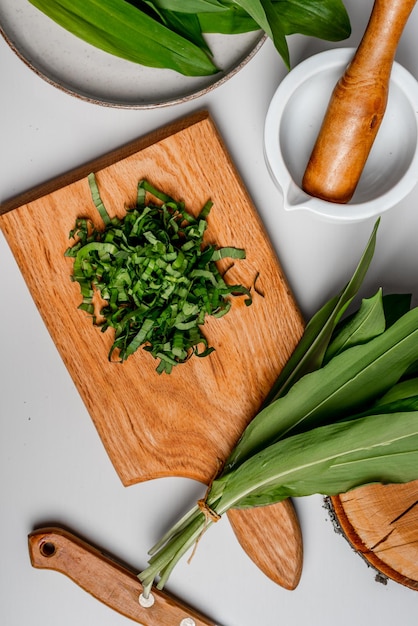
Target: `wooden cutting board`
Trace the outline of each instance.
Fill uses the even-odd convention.
[[[124,485],[164,476],[184,476],[208,483],[254,414],[294,348],[303,330],[302,319],[256,211],[210,117],[204,112],[161,130],[15,200],[2,208],[18,207],[0,216],[0,224],[45,323],[83,399],[112,462]],[[77,308],[81,300],[78,284],[70,282],[73,261],[63,255],[70,243],[68,236],[77,216],[90,216],[99,226],[98,214],[92,203],[86,173],[94,170],[105,206],[111,214],[123,215],[126,207],[135,203],[137,182],[143,177],[176,199],[184,199],[188,210],[195,215],[209,198],[214,202],[208,221],[207,239],[221,246],[230,245],[245,248],[247,257],[227,273],[229,281],[257,287],[252,305],[247,308],[242,297],[234,299],[231,311],[221,319],[208,319],[203,329],[215,352],[203,359],[194,357],[168,374],[158,375],[155,370],[157,363],[148,352],[140,350],[123,364],[108,362],[108,353],[112,340],[111,331],[104,333],[92,325],[90,318]]]
[[[7,202],[0,209],[0,224],[34,300],[87,408],[108,454],[123,484],[128,485],[163,476],[183,476],[208,484],[255,413],[303,333],[303,321],[259,217],[210,116],[204,111],[172,124]],[[234,299],[230,312],[220,320],[210,319],[204,325],[205,335],[216,351],[202,360],[196,357],[175,368],[170,375],[158,375],[155,370],[157,363],[148,352],[140,350],[122,364],[109,362],[107,356],[112,340],[111,332],[101,333],[78,307],[80,300],[79,286],[70,280],[72,261],[63,254],[69,244],[68,233],[79,215],[91,217],[99,226],[97,212],[92,203],[86,176],[95,171],[102,198],[110,214],[123,215],[126,207],[135,203],[137,182],[144,178],[176,199],[183,199],[189,212],[196,214],[209,198],[213,201],[206,234],[207,240],[222,246],[236,246],[246,249],[246,259],[238,262],[228,273],[229,281],[242,283],[253,289],[253,305],[246,307],[242,298]],[[298,584],[302,567],[302,539],[297,517],[290,501],[262,509],[231,513],[230,520],[237,537],[250,556],[265,574],[284,587],[292,590]],[[270,210],[274,210],[271,199],[265,198]],[[270,533],[262,534],[268,520]]]
[[[418,480],[406,484],[396,485],[371,485],[362,487],[348,493],[333,497],[330,500],[342,531],[347,539],[369,564],[389,578],[410,588],[418,591]]]

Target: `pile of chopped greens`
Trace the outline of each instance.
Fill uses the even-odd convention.
[[[96,229],[88,219],[78,218],[70,236],[76,242],[65,252],[66,256],[74,258],[72,280],[79,283],[83,299],[79,308],[88,312],[103,331],[113,327],[115,336],[109,355],[109,360],[115,355],[123,362],[141,346],[159,361],[157,373],[170,373],[174,365],[184,362],[193,354],[203,358],[214,350],[208,343],[201,329],[206,316],[221,317],[227,313],[231,306],[230,296],[244,295],[246,305],[252,304],[250,292],[245,286],[227,284],[217,267],[217,261],[226,258],[245,259],[245,251],[234,247],[220,247],[202,243],[212,202],[208,201],[196,218],[187,212],[183,202],[177,202],[144,180],[138,183],[136,206],[128,210],[124,218],[110,217],[101,199],[94,174],[90,174],[88,179],[94,203],[104,223],[104,229]],[[161,203],[147,202],[146,193],[150,193]]]
[[[214,74],[220,70],[214,63],[212,52],[204,36],[205,33],[237,34],[259,30],[264,31],[272,40],[278,52],[289,68],[290,62],[286,36],[296,33],[337,42],[350,36],[350,21],[342,0],[30,0],[28,1],[64,28],[88,43],[118,57],[146,66],[171,69],[187,76],[201,76]]]
[[[370,483],[405,483],[418,478],[418,308],[411,308],[410,294],[382,294],[381,288],[372,297],[363,299],[358,309],[348,316],[347,311],[359,289],[374,253],[378,221],[363,256],[349,283],[337,296],[324,305],[310,321],[300,342],[263,407],[249,424],[218,475],[210,485],[204,497],[151,549],[148,567],[139,576],[147,596],[155,580],[162,589],[176,564],[210,526],[230,509],[270,505],[288,498],[319,494],[330,496]]]

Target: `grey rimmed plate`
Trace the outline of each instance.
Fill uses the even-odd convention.
[[[171,105],[193,99],[214,89],[239,71],[257,52],[265,40],[265,34],[261,31],[236,35],[208,35],[207,40],[214,54],[214,61],[222,70],[215,75],[207,77],[185,77],[170,70],[148,68],[113,56],[85,43],[55,23],[26,0],[2,0],[0,7],[0,32],[9,45],[25,64],[50,84],[72,95],[88,101],[107,106],[126,108],[145,109]]]

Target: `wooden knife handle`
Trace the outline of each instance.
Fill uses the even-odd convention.
[[[153,605],[145,609],[139,602],[139,597],[142,592],[142,586],[136,574],[81,539],[61,528],[52,527],[38,530],[31,533],[28,538],[29,550],[32,565],[36,568],[41,568],[55,570],[64,574],[97,599],[121,614],[145,626],[216,626],[215,623],[165,592],[153,588],[152,593]]]
[[[398,43],[410,14],[417,0],[375,0],[369,22],[360,44],[351,62],[335,87],[326,112],[325,117],[303,178],[302,187],[308,194],[331,202],[344,203],[349,201],[353,195],[375,139],[386,109],[391,72]]]

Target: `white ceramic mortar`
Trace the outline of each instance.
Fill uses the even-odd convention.
[[[264,142],[266,160],[271,176],[283,193],[284,206],[285,210],[307,210],[325,220],[342,223],[357,222],[378,216],[397,205],[418,183],[418,82],[407,70],[395,62],[392,70],[387,108],[382,123],[352,200],[345,205],[324,201],[310,196],[301,189],[301,182],[313,147],[320,129],[332,91],[355,52],[353,48],[338,48],[321,53],[307,59],[290,71],[280,84],[272,100],[266,117]]]

